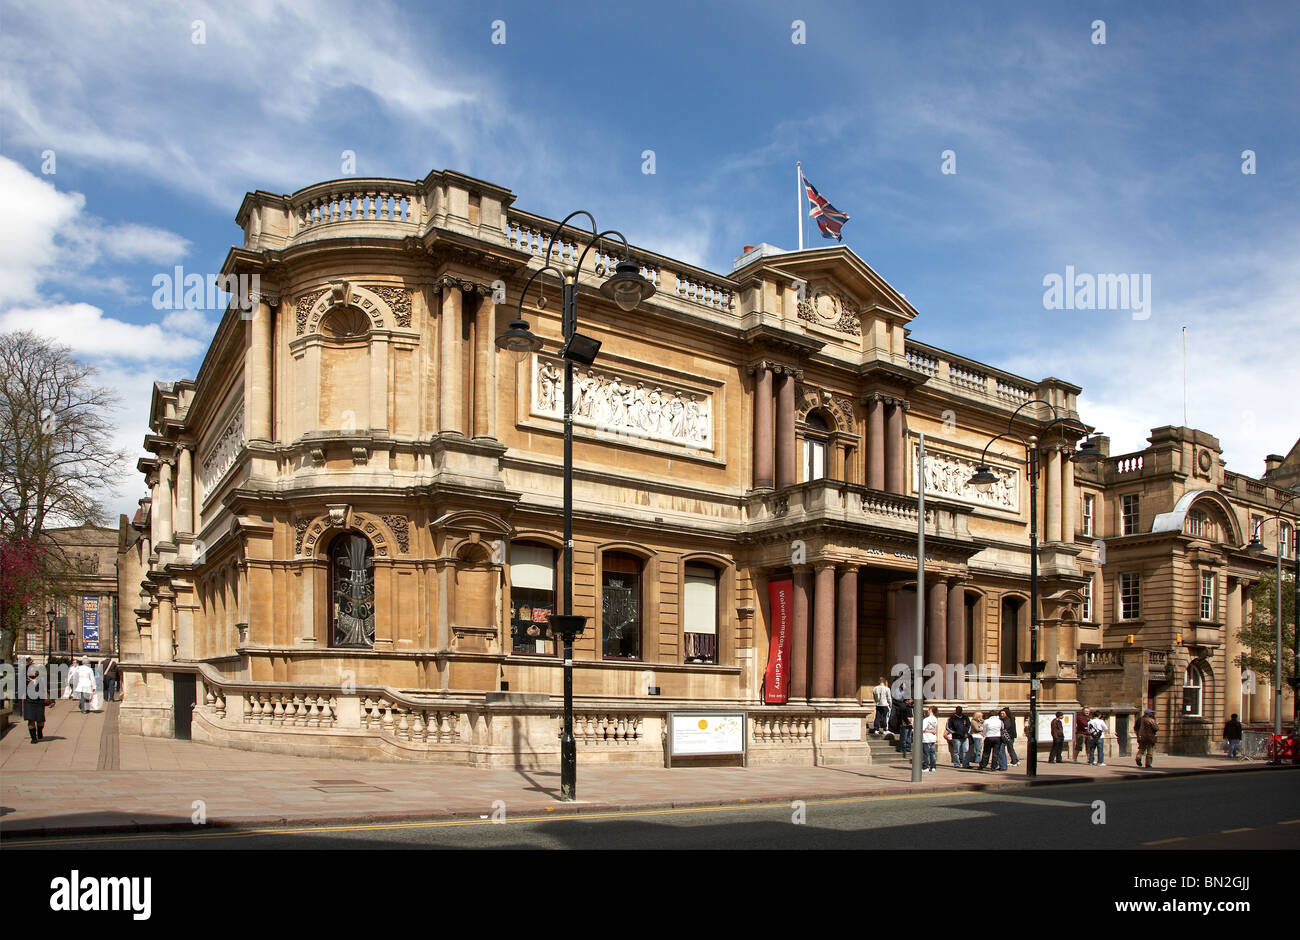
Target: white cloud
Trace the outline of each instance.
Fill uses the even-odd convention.
[[[135,324],[105,316],[101,309],[85,302],[35,307],[16,308],[0,313],[0,331],[31,330],[70,347],[78,357],[90,360],[126,360],[136,362],[176,363],[202,353],[206,347],[205,337],[201,337],[189,317],[180,317],[169,323]]]
[[[76,193],[61,193],[49,182],[34,175],[12,160],[0,156],[0,191],[5,194],[7,220],[0,228],[0,304],[28,301],[36,297],[39,283],[59,262],[61,249],[56,243],[56,234],[79,216],[84,206],[84,197]]]

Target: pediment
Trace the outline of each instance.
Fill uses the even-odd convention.
[[[805,284],[806,314],[817,325],[844,333],[848,318],[869,314],[908,323],[918,314],[905,297],[849,248],[839,246],[829,248],[762,256],[732,274],[737,279],[766,270]]]

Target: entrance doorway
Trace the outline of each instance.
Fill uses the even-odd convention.
[[[178,673],[173,675],[174,729],[174,737],[179,740],[191,740],[191,726],[193,709],[196,703],[196,676],[191,673]]]

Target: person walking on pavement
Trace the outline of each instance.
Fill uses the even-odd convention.
[[[1085,707],[1076,718],[1075,729],[1075,736],[1073,752],[1073,761],[1077,763],[1081,752],[1087,746],[1089,739],[1087,728],[1088,723],[1091,719],[1091,712],[1090,708]],[[1091,748],[1088,752],[1091,756]]]
[[[1227,746],[1227,754],[1229,759],[1234,759],[1241,756],[1241,745],[1243,734],[1243,728],[1237,714],[1233,713],[1225,724],[1222,736]]]
[[[1145,753],[1145,768],[1151,768],[1159,730],[1155,717],[1155,712],[1151,709],[1147,709],[1137,723],[1136,736],[1138,743],[1138,749],[1136,762],[1139,767],[1143,766],[1143,756]]]
[[[909,698],[900,702],[896,707],[896,713],[899,724],[899,749],[905,758],[910,755],[913,745],[913,727],[912,722],[913,700]]]
[[[936,706],[930,706],[927,716],[924,718],[922,726],[923,772],[933,772],[937,771],[936,756],[936,747],[938,735],[938,727],[937,710]]]
[[[992,714],[983,721],[984,739],[984,749],[978,767],[982,772],[989,765],[993,771],[998,771],[1004,758],[1003,754],[1002,721],[998,714]]]
[[[891,691],[882,675],[873,690],[873,698],[875,706],[875,718],[872,735],[882,735],[889,728],[889,714],[891,702]]]
[[[23,702],[23,718],[27,721],[31,743],[34,744],[43,739],[43,730],[46,719],[45,708],[54,704],[48,696],[48,690],[42,677],[40,668],[28,658],[25,673],[25,682],[21,690]]]
[[[1012,766],[1018,765],[1019,759],[1016,753],[1014,744],[1017,734],[1014,716],[1009,708],[1004,708],[1003,713],[1003,736],[1006,743],[1006,749],[1003,758],[1003,770],[1008,756]]]
[[[1062,711],[1057,711],[1050,725],[1050,730],[1052,741],[1052,746],[1049,756],[1048,763],[1062,763],[1062,752],[1065,740]]]
[[[117,683],[117,667],[114,661],[103,671],[104,701],[107,703],[115,700]]]
[[[1087,725],[1089,733],[1089,765],[1094,764],[1094,755],[1096,766],[1104,766],[1105,738],[1107,727],[1101,712],[1096,712]]]
[[[951,744],[952,762],[954,768],[964,767],[969,769],[969,744],[970,722],[969,718],[963,714],[963,707],[959,705],[954,708],[954,714],[947,720],[946,728]]]
[[[968,768],[973,764],[978,766],[981,760],[983,749],[984,724],[982,711],[977,711],[971,719],[970,748],[967,761],[964,766]]]
[[[95,691],[95,679],[93,671],[84,657],[79,663],[73,666],[68,675],[66,697],[78,699],[80,712],[84,714],[88,712],[90,703]]]

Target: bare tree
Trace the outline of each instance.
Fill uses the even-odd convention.
[[[42,598],[56,594],[77,565],[48,531],[61,526],[102,523],[104,511],[100,497],[121,481],[127,454],[112,447],[112,413],[118,401],[111,391],[94,383],[95,369],[73,359],[69,348],[56,345],[30,331],[0,333],[0,549],[8,570],[0,581],[0,659],[11,660],[18,629],[33,612],[39,622]]]

